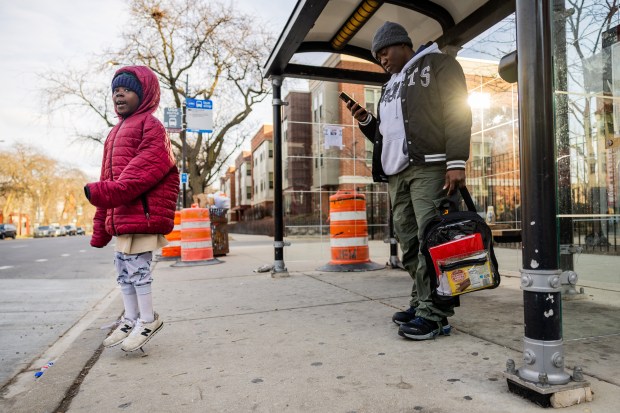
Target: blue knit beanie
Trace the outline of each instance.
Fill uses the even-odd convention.
[[[135,92],[138,96],[141,102],[143,97],[142,85],[136,76],[128,72],[121,72],[114,77],[112,83],[112,91],[119,87],[123,87],[131,90]]]
[[[398,44],[405,44],[412,48],[412,42],[405,28],[397,23],[387,21],[377,30],[373,37],[371,50],[374,57],[377,58],[377,53],[382,49],[386,47]]]

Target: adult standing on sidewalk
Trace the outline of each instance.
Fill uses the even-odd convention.
[[[386,21],[375,33],[372,43],[372,53],[386,71],[393,75],[383,87],[376,117],[353,101],[347,105],[366,137],[374,143],[372,169],[374,182],[388,182],[388,191],[392,205],[395,231],[403,251],[403,264],[414,281],[411,293],[410,309],[394,314],[393,321],[399,325],[399,335],[416,340],[429,339],[441,333],[449,334],[450,328],[447,318],[454,314],[454,302],[433,301],[430,278],[426,271],[426,262],[419,249],[425,223],[437,213],[435,202],[465,185],[465,163],[469,156],[472,120],[471,111],[467,103],[467,88],[462,68],[454,58],[440,51],[437,44],[433,43],[414,52],[407,32],[400,24]]]
[[[163,322],[154,311],[151,288],[152,280],[150,267],[153,251],[167,244],[164,235],[172,231],[179,188],[179,174],[171,148],[170,142],[162,123],[152,115],[160,103],[160,89],[158,79],[152,70],[145,66],[128,66],[117,71],[111,84],[114,107],[120,121],[110,132],[105,142],[100,181],[85,185],[86,198],[97,208],[94,218],[94,230],[90,245],[99,248],[106,246],[116,235],[115,260],[117,281],[121,288],[125,311],[116,328],[103,342],[105,348],[120,344],[123,351],[134,351],[140,348],[163,327]]]

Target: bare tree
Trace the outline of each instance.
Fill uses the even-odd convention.
[[[147,65],[158,75],[162,89],[162,104],[181,109],[185,98],[210,99],[214,100],[214,134],[174,135],[172,141],[177,154],[181,154],[183,139],[186,143],[190,190],[195,194],[201,193],[214,180],[249,133],[243,125],[255,106],[266,98],[269,86],[263,77],[262,64],[269,52],[273,37],[258,24],[255,16],[246,15],[218,1],[206,0],[134,0],[129,3],[130,25],[122,35],[123,46],[100,57],[99,70],[105,62]],[[91,88],[86,77],[69,72],[46,75],[49,86],[46,96],[53,110],[75,105],[92,112],[103,121],[101,130],[112,125],[109,103],[109,89]],[[102,143],[105,139],[102,132],[75,133],[78,139],[94,141]]]
[[[62,167],[54,160],[30,147],[18,144],[9,151],[0,151],[0,210],[5,220],[12,214],[23,214],[30,217],[30,222],[43,224],[51,222],[67,223],[75,221],[79,224],[90,224],[94,213],[94,207],[90,206],[83,193],[83,186],[88,177],[81,171],[76,169],[68,170]]]
[[[60,112],[70,113],[70,119],[86,119],[94,121],[87,127],[74,126],[74,142],[83,142],[99,144],[103,144],[107,135],[107,131],[116,123],[116,117],[114,113],[111,97],[110,79],[102,77],[100,73],[105,72],[106,64],[94,64],[85,69],[69,68],[61,72],[42,73],[42,78],[46,80],[46,84],[43,90],[49,113]]]
[[[555,12],[562,21],[556,23],[557,27],[566,28],[566,43],[569,47],[557,54],[563,70],[563,90],[569,91],[576,87],[586,92],[581,96],[566,99],[568,118],[561,132],[566,134],[577,157],[583,158],[584,168],[584,177],[576,176],[577,182],[583,185],[598,186],[604,185],[599,181],[602,176],[596,167],[599,149],[597,144],[598,132],[593,131],[592,104],[600,105],[603,100],[593,95],[604,93],[604,83],[597,84],[593,79],[602,79],[604,70],[603,47],[603,34],[610,30],[619,10],[619,0],[594,1],[590,0],[567,0],[565,9],[560,9]],[[568,119],[572,122],[575,127],[569,128]]]

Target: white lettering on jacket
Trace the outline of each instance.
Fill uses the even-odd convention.
[[[431,67],[427,66],[422,69],[420,77],[421,79],[421,85],[426,88],[427,87],[429,86],[430,82],[430,68]]]
[[[421,71],[419,77],[420,77],[421,85],[424,87],[428,87],[430,83],[431,78],[430,71],[430,66],[425,66]],[[409,80],[408,86],[412,86],[416,84],[415,78],[418,72],[419,72],[419,68],[415,68],[412,73],[408,76]]]
[[[414,77],[419,70],[419,68],[415,68],[409,77],[409,82],[408,86],[412,86],[415,85]]]

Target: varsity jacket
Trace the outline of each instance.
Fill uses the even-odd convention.
[[[442,53],[438,52],[431,52],[423,55],[407,69],[404,82],[398,91],[402,106],[403,119],[397,120],[404,122],[406,138],[406,153],[409,158],[409,165],[432,165],[441,163],[446,165],[446,169],[465,169],[465,163],[469,156],[472,120],[470,107],[467,102],[467,89],[463,71],[459,63],[451,56]],[[372,174],[374,182],[387,182],[388,178],[383,169],[381,162],[383,139],[379,127],[381,116],[378,109],[377,117],[371,114],[367,121],[359,124],[361,131],[373,144]],[[384,84],[381,94],[381,102],[391,91],[387,91]]]

